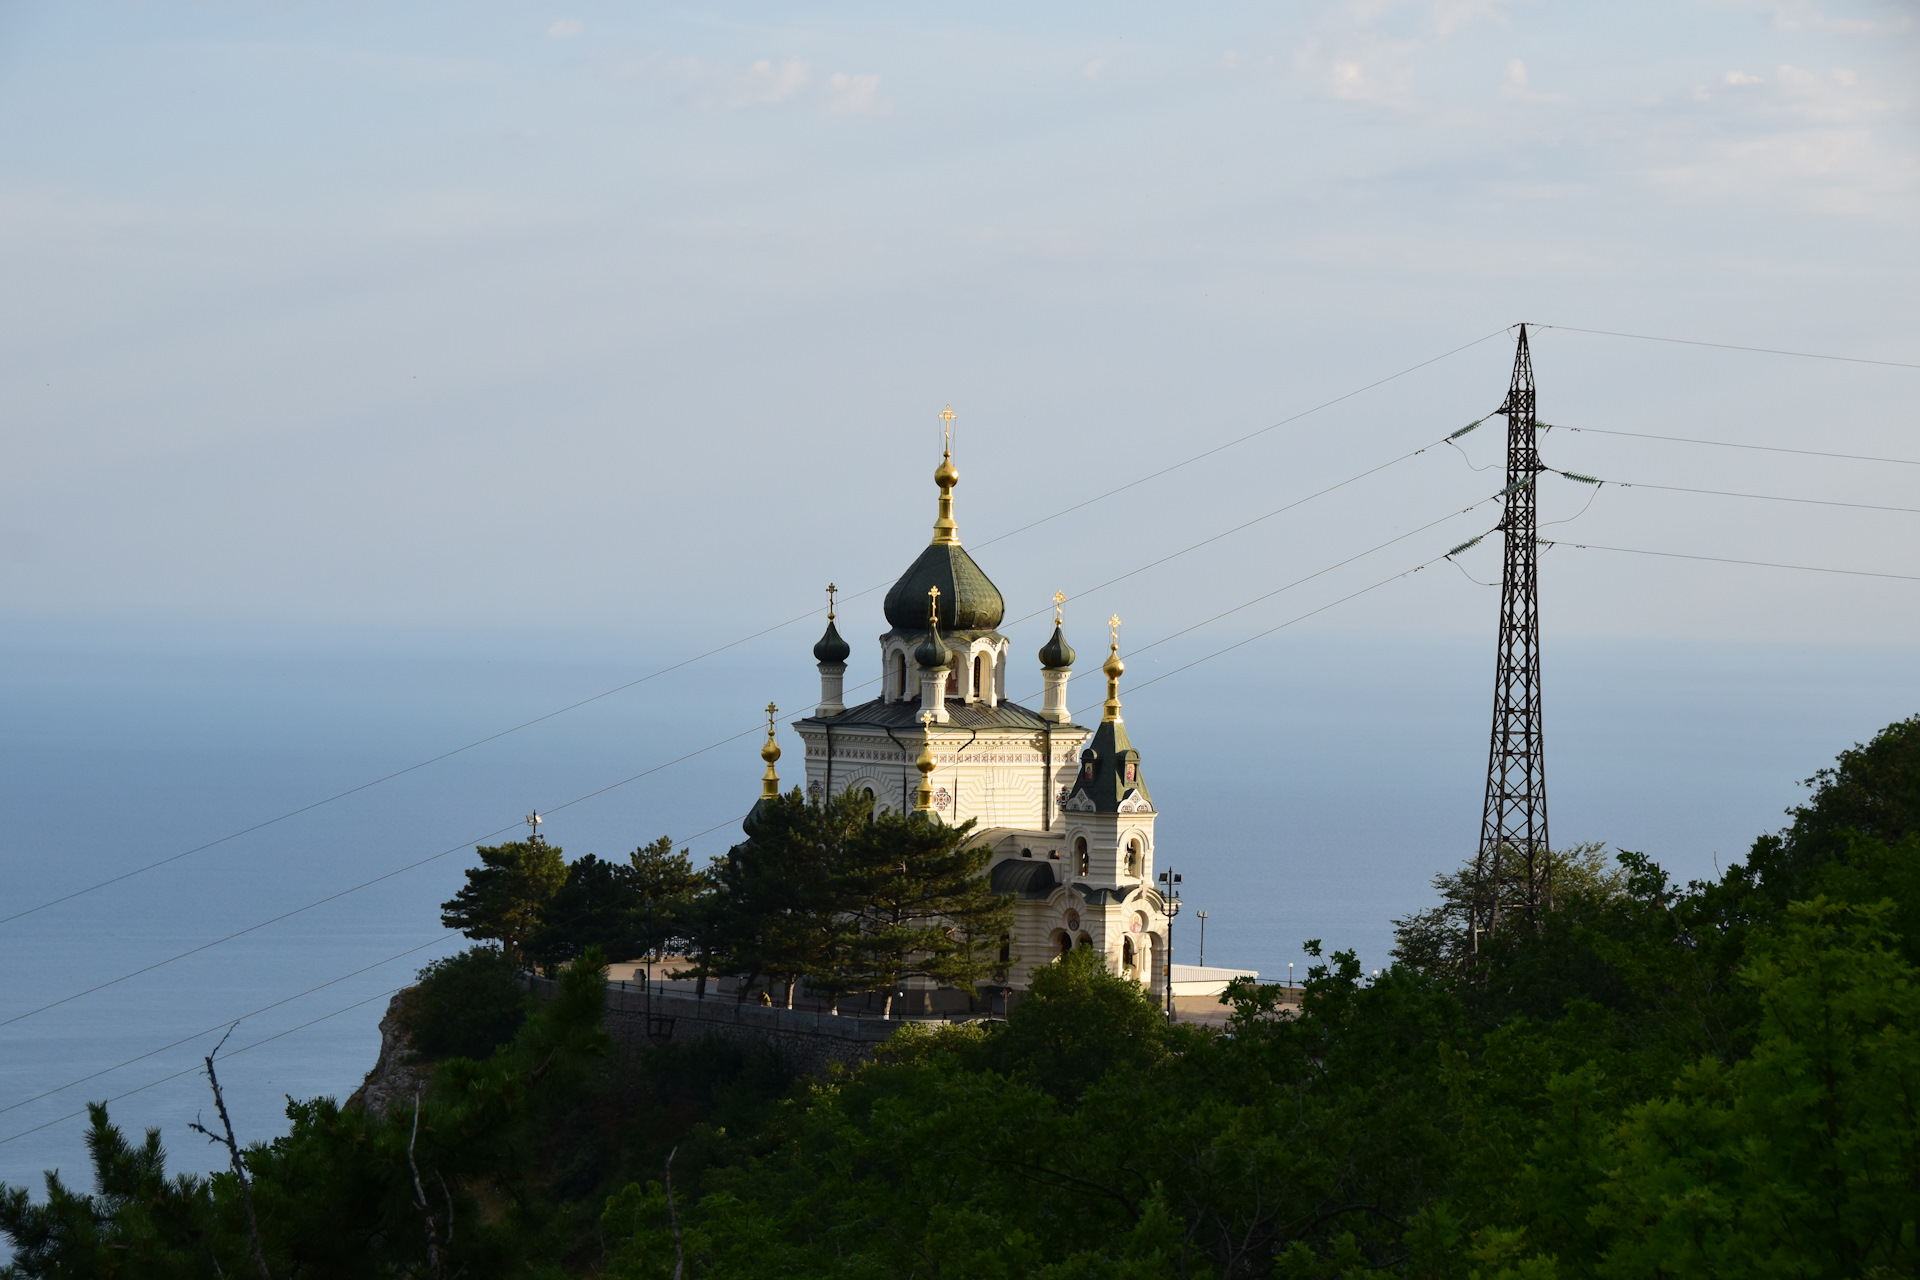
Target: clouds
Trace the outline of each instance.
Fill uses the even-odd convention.
[[[606,63],[620,75],[670,82],[683,98],[702,108],[730,112],[781,107],[811,109],[828,115],[846,117],[887,115],[894,103],[882,93],[880,74],[836,71],[821,78],[807,59],[765,57],[742,63],[685,56],[666,61],[649,58],[611,59]]]
[[[550,39],[569,39],[577,37],[585,31],[585,22],[576,18],[556,20],[547,29],[545,35]]]

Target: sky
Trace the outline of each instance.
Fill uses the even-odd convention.
[[[1832,754],[1920,704],[1920,581],[1914,551],[1920,491],[1917,24],[1912,5],[1480,0],[1184,6],[543,5],[7,3],[0,24],[0,800],[16,818],[0,844],[4,906],[22,910],[663,670],[645,684],[0,930],[0,962],[49,1001],[446,849],[416,872],[1,1030],[0,1106],[406,948],[431,943],[467,848],[526,813],[644,775],[552,818],[569,851],[617,854],[666,830],[717,854],[756,787],[758,708],[807,709],[824,585],[839,583],[854,686],[876,676],[880,596],[929,535],[941,408],[953,405],[960,535],[1005,594],[1016,656],[1039,648],[1055,590],[1083,655],[1123,616],[1129,722],[1161,806],[1161,844],[1210,907],[1209,958],[1277,973],[1315,935],[1385,964],[1390,927],[1477,838],[1500,540],[1437,558],[1496,523],[1502,420],[1440,442],[1498,407],[1528,321],[1549,465],[1608,482],[1541,479],[1548,754],[1557,836],[1650,850],[1686,877],[1736,859]],[[261,1049],[238,1094],[266,1133],[282,1092],[345,1092],[372,1058],[379,1001]],[[71,1123],[7,1145],[7,1122],[141,1083],[138,1069],[0,1116],[0,1181],[75,1158]],[[414,958],[290,1008],[275,1031],[400,982]],[[139,1095],[169,1125],[201,1104],[189,1081]],[[1879,462],[1679,443],[1652,435],[1859,455]]]

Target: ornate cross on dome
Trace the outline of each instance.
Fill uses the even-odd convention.
[[[1066,597],[1063,592],[1057,590],[1053,599],[1056,609],[1056,627],[1062,626],[1062,616],[1063,604]]]
[[[1119,629],[1122,624],[1121,620],[1116,613],[1109,619],[1113,647],[1117,650],[1118,636]]]
[[[951,446],[951,424],[956,416],[949,403],[939,415],[943,422],[943,444],[944,452],[950,454]]]
[[[833,621],[835,617],[835,596],[838,589],[834,583],[830,582],[826,589],[829,599],[829,622]]]
[[[935,585],[929,587],[928,594],[930,599],[929,616],[929,622],[930,628],[937,628],[937,617],[938,599],[941,593],[939,587]]]
[[[766,708],[768,731],[770,739],[775,735],[775,719],[778,709],[775,703],[770,702]]]

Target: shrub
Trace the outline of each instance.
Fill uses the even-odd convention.
[[[526,1016],[527,996],[519,981],[517,967],[502,949],[490,946],[476,946],[423,967],[404,1005],[403,1021],[415,1048],[424,1057],[435,1060],[451,1057],[486,1060],[497,1046],[510,1041]]]

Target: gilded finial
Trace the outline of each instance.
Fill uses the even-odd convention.
[[[1108,680],[1108,695],[1104,707],[1104,720],[1111,722],[1120,721],[1119,679],[1126,668],[1118,653],[1118,633],[1122,622],[1116,614],[1109,619],[1111,634],[1110,654],[1102,669]]]
[[[760,753],[767,766],[763,779],[762,799],[773,799],[779,796],[779,779],[775,765],[782,753],[776,739],[775,719],[778,709],[771,701],[767,706],[767,740]]]
[[[834,621],[835,617],[835,597],[838,589],[834,583],[830,582],[826,589],[828,596],[829,606],[828,617],[830,622]]]
[[[936,586],[929,586],[928,593],[930,601],[929,610],[929,630],[937,632],[938,622],[938,600],[941,590]]]
[[[935,716],[932,711],[923,711],[920,716],[924,732],[922,749],[914,763],[920,774],[920,780],[915,799],[915,811],[932,813],[932,794],[930,776],[936,765],[930,749],[931,734]]]
[[[1055,605],[1056,615],[1056,627],[1062,626],[1063,610],[1063,604],[1066,597],[1064,592],[1056,591],[1053,601]]]
[[[958,480],[958,473],[951,461],[951,425],[955,415],[949,404],[939,416],[943,421],[943,459],[935,474],[936,485],[941,489],[932,543],[936,545],[960,545],[953,515],[953,500],[952,491]]]

